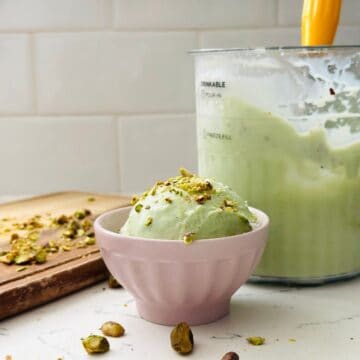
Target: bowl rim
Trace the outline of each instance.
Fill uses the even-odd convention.
[[[127,206],[125,207],[117,208],[103,213],[95,219],[94,226],[95,231],[98,231],[106,234],[112,237],[135,241],[143,241],[157,243],[161,243],[184,244],[184,241],[180,239],[170,240],[172,239],[164,239],[148,238],[133,236],[124,235],[110,230],[106,229],[101,223],[105,218],[115,213],[129,211],[133,206]],[[239,238],[247,238],[250,234],[255,236],[256,233],[260,232],[269,227],[270,219],[268,215],[263,211],[253,207],[248,207],[251,211],[255,212],[255,215],[260,215],[262,219],[259,225],[254,229],[248,232],[234,235],[215,238],[201,239],[196,240],[188,245],[193,245],[201,243],[209,243],[219,241],[224,241],[225,238],[229,240]]]

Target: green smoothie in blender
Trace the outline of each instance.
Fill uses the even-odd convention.
[[[267,212],[271,219],[270,238],[261,262],[254,273],[256,279],[303,283],[316,283],[355,275],[360,272],[360,84],[359,48],[352,48],[296,49],[245,50],[202,53],[197,59],[197,108],[199,171],[200,175],[211,177],[228,184],[247,199],[249,204]]]

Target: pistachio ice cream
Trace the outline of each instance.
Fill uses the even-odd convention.
[[[148,191],[138,197],[134,197],[132,202],[133,206],[128,219],[119,232],[125,235],[156,239],[182,240],[188,244],[195,240],[229,236],[247,232],[252,229],[251,224],[256,218],[249,209],[246,202],[235,192],[227,186],[214,180],[196,176],[181,168],[179,176],[158,182]]]

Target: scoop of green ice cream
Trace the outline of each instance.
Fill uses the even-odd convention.
[[[179,176],[158,182],[148,191],[138,197],[134,197],[132,202],[133,206],[127,221],[119,232],[125,235],[156,239],[167,239],[182,240],[189,244],[194,240],[229,236],[250,231],[251,227],[250,223],[256,220],[255,215],[251,213],[245,201],[236,193],[227,186],[213,180],[201,178],[190,173],[182,168]]]

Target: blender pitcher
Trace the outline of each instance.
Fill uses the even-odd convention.
[[[271,224],[269,241],[261,261],[254,273],[253,279],[297,283],[319,283],[352,276],[360,273],[360,46],[292,47],[280,48],[205,50],[195,51],[197,130],[200,175],[216,179],[229,185],[248,201],[249,205],[262,209],[270,216]]]

